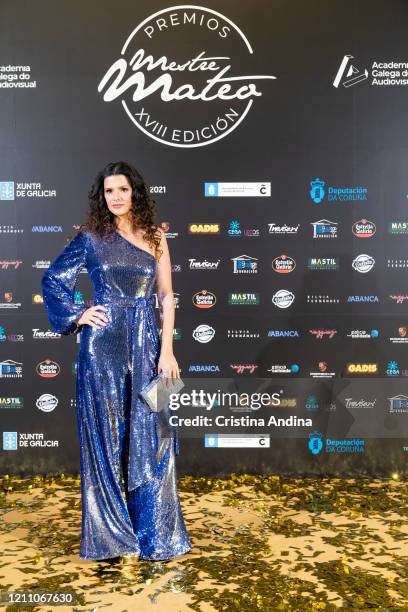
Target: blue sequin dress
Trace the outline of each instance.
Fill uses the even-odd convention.
[[[160,560],[172,558],[189,551],[191,546],[182,515],[177,488],[175,457],[179,452],[177,433],[171,435],[161,423],[164,413],[151,412],[139,393],[157,372],[157,364],[160,352],[160,339],[154,314],[153,293],[156,281],[157,263],[153,255],[131,243],[113,229],[106,239],[83,228],[66,246],[44,274],[41,283],[44,302],[50,324],[56,332],[67,335],[80,332],[80,345],[76,360],[77,429],[79,434],[82,517],[80,557],[84,559],[102,559],[125,555],[137,555],[142,559]],[[74,303],[74,288],[81,267],[86,267],[94,288],[94,304],[104,304],[109,323],[97,330],[86,324],[77,327],[75,322],[88,307]]]

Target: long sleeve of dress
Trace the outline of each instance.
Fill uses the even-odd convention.
[[[43,299],[49,322],[55,332],[67,335],[77,333],[83,325],[78,326],[76,322],[87,308],[82,304],[74,304],[74,288],[80,271],[86,262],[86,236],[81,230],[65,247],[58,257],[54,260],[42,277],[41,284]]]

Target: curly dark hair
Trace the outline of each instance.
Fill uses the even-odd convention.
[[[89,209],[85,222],[79,226],[78,231],[85,229],[109,239],[113,234],[112,230],[115,228],[114,215],[107,206],[104,194],[104,178],[114,175],[126,175],[132,190],[132,206],[130,210],[130,217],[132,230],[143,229],[144,233],[143,238],[153,249],[159,259],[163,251],[159,248],[161,237],[158,227],[154,220],[156,213],[156,203],[149,193],[148,187],[140,173],[130,164],[123,161],[109,163],[97,175],[91,188],[88,193],[89,203]]]

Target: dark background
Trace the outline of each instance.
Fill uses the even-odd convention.
[[[406,304],[398,307],[388,299],[389,293],[407,293],[407,269],[387,270],[386,258],[406,258],[407,237],[388,234],[388,221],[407,219],[408,99],[406,86],[374,87],[367,81],[350,88],[331,86],[344,54],[352,54],[355,65],[369,70],[373,61],[408,61],[406,41],[408,3],[396,1],[345,1],[205,2],[205,6],[224,14],[241,28],[255,50],[251,57],[234,47],[231,74],[275,74],[277,81],[257,81],[260,92],[246,118],[229,136],[207,146],[189,149],[166,146],[146,136],[131,123],[118,100],[105,104],[96,87],[135,26],[151,14],[171,5],[161,2],[67,2],[2,0],[0,7],[0,63],[30,65],[37,89],[0,89],[0,181],[35,182],[57,190],[57,198],[27,198],[0,202],[0,223],[24,229],[23,235],[0,234],[1,259],[23,259],[19,270],[0,270],[0,292],[10,291],[23,308],[15,312],[0,311],[0,323],[6,334],[23,333],[24,343],[0,342],[0,359],[23,361],[23,379],[0,379],[0,396],[23,396],[23,410],[1,409],[2,431],[44,432],[47,438],[60,439],[59,448],[1,451],[0,464],[3,471],[30,473],[79,470],[79,457],[75,426],[74,385],[75,338],[34,342],[32,328],[49,329],[43,305],[32,305],[32,295],[39,292],[42,271],[31,266],[38,259],[55,259],[75,225],[85,220],[87,193],[97,172],[109,162],[123,159],[135,165],[150,186],[166,186],[166,194],[157,194],[158,222],[167,221],[179,237],[169,242],[172,261],[183,269],[173,275],[174,290],[181,294],[175,322],[183,337],[175,342],[176,357],[186,378],[190,363],[217,363],[222,377],[233,377],[232,363],[258,363],[254,376],[264,378],[273,363],[300,364],[300,382],[286,377],[276,381],[286,397],[298,397],[298,414],[304,414],[306,398],[313,393],[322,405],[336,401],[336,416],[321,410],[313,416],[315,429],[334,436],[356,435],[367,439],[364,455],[310,455],[306,432],[280,431],[268,450],[236,449],[204,449],[203,440],[182,438],[179,473],[222,475],[231,471],[353,475],[366,474],[388,475],[405,470],[408,415],[389,416],[387,398],[406,391],[405,380],[384,378],[388,361],[396,360],[402,370],[408,366],[407,347],[388,342],[408,320]],[[204,198],[204,181],[271,181],[271,198]],[[309,196],[310,182],[320,176],[327,186],[367,186],[368,201],[314,204]],[[368,423],[357,412],[354,428],[342,402],[344,386],[355,397],[378,398]],[[379,363],[379,377],[366,381],[344,380],[344,364],[355,361]],[[313,240],[310,223],[322,218],[340,223],[337,240]],[[307,257],[319,255],[340,256],[339,272],[308,272]],[[262,295],[259,307],[228,307],[227,297],[230,291],[256,291]],[[257,275],[233,275],[231,258],[244,254],[259,258]],[[365,216],[377,225],[376,236],[367,240],[356,239],[350,231],[353,223]],[[217,305],[206,312],[191,305],[191,296],[204,287],[217,295]],[[190,236],[186,227],[193,222],[221,222],[220,236]],[[271,297],[281,287],[296,292],[295,305],[283,312],[272,306]],[[272,272],[271,260],[284,252],[296,260],[296,270],[288,276]],[[54,379],[42,379],[35,373],[36,364],[47,357],[59,363],[62,373]],[[375,269],[366,275],[353,272],[350,264],[357,254],[367,252],[376,259]],[[222,259],[218,272],[189,272],[188,258]],[[228,224],[238,218],[242,228],[260,228],[260,238],[228,238]],[[307,377],[322,359],[338,374],[335,381],[318,382]],[[192,330],[202,322],[217,328],[214,340],[206,345],[193,341]],[[261,333],[258,340],[227,340],[227,328],[251,328]],[[36,398],[47,391],[56,395],[60,404],[49,414],[35,407]],[[269,236],[270,223],[301,225],[298,236]],[[316,293],[340,297],[339,305],[308,306],[305,296]],[[349,294],[377,294],[381,304],[350,306],[346,299]],[[345,337],[350,329],[379,329],[378,340],[352,340]],[[301,331],[300,339],[268,339],[268,329],[291,328]],[[163,52],[181,60],[186,43],[181,32]],[[337,328],[334,340],[316,341],[307,331],[311,328]],[[181,101],[175,109],[186,121],[197,116],[197,106]],[[63,225],[63,234],[32,234],[32,225]],[[93,297],[84,274],[78,281],[86,299]]]

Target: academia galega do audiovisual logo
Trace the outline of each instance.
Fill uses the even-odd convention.
[[[346,53],[341,61],[332,84],[336,88],[343,87],[347,89],[355,85],[366,82],[373,86],[404,86],[408,85],[408,62],[391,60],[385,61],[381,60],[372,62],[369,71],[366,67],[360,68],[354,61],[354,56]]]
[[[249,41],[238,25],[217,11],[204,7],[192,5],[181,5],[161,10],[149,16],[136,26],[123,44],[120,55],[107,70],[98,85],[98,92],[102,93],[104,102],[110,102],[119,99],[130,120],[144,133],[155,140],[167,145],[179,147],[197,147],[209,144],[222,138],[234,130],[245,117],[251,108],[255,98],[262,95],[258,82],[278,78],[272,75],[241,74],[240,66],[247,64],[247,57],[253,55],[253,49]]]

